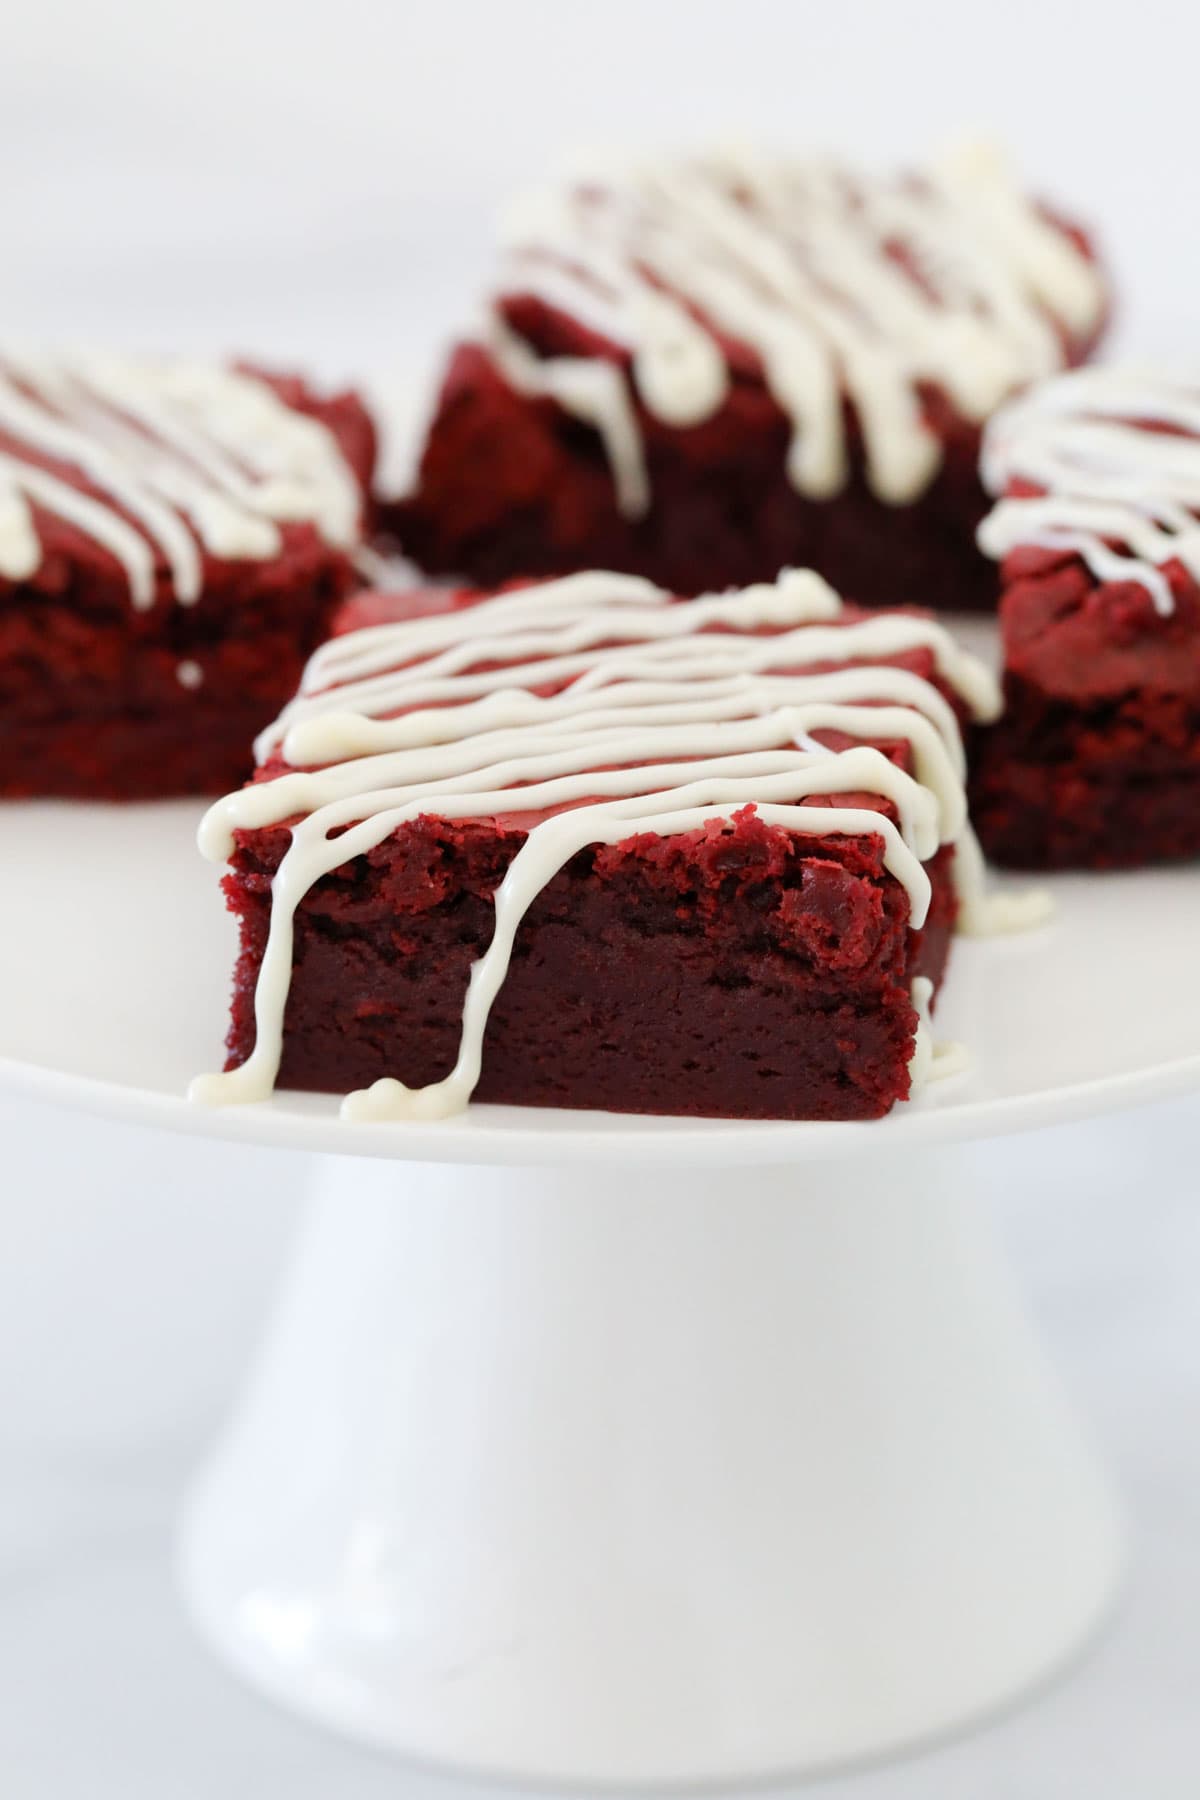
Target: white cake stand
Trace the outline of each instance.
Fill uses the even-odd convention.
[[[885,1753],[962,1728],[1042,1682],[1080,1650],[1111,1601],[1121,1556],[1117,1516],[989,1242],[971,1190],[972,1138],[1042,1126],[1200,1085],[1200,870],[1057,883],[1058,922],[1026,938],[959,944],[938,1028],[971,1044],[974,1068],[875,1126],[686,1122],[480,1107],[444,1125],[346,1127],[328,1100],[284,1096],[259,1109],[201,1112],[180,1098],[188,1077],[219,1058],[232,933],[190,841],[197,808],[0,808],[0,1081],[53,1101],[164,1128],[312,1151],[312,1217],[242,1407],[190,1500],[180,1555],[186,1603],[205,1637],[256,1686],[303,1714],[407,1755],[504,1775],[584,1784],[707,1781],[807,1772]]]

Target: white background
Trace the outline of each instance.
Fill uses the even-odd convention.
[[[336,372],[420,368],[445,329],[468,314],[493,206],[563,149],[748,135],[893,160],[980,130],[1006,139],[1035,183],[1098,224],[1116,267],[1127,341],[1190,352],[1200,329],[1200,160],[1195,151],[1200,30],[1183,4],[844,4],[487,0],[466,4],[137,4],[6,3],[0,70],[0,335],[232,349]],[[286,1157],[191,1145],[0,1102],[0,1794],[11,1800],[373,1800],[436,1785],[311,1735],[245,1697],[192,1646],[173,1607],[166,1556],[175,1499],[243,1364],[290,1226],[303,1170]],[[869,1800],[1191,1799],[1200,1789],[1200,1440],[1200,1221],[1196,1206],[1200,1109],[1179,1105],[980,1152],[978,1168],[1046,1327],[1130,1497],[1140,1535],[1135,1576],[1121,1626],[1077,1682],[974,1742],[844,1788]]]
[[[565,150],[743,136],[836,148],[866,160],[908,158],[957,135],[994,134],[1009,143],[1036,184],[1101,222],[1119,272],[1124,310],[1187,331],[1200,285],[1195,232],[1200,166],[1195,150],[1196,65],[1200,31],[1180,0],[1010,1],[1000,9],[958,0],[820,0],[419,0],[335,0],[207,0],[206,5],[7,0],[0,73],[5,331],[39,336],[94,335],[165,345],[203,343],[361,363],[411,359],[413,339],[464,313],[494,204]]]

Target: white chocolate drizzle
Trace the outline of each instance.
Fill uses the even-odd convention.
[[[912,981],[911,998],[918,1020],[909,1067],[910,1080],[914,1093],[928,1083],[942,1080],[967,1071],[970,1067],[970,1056],[965,1046],[953,1040],[938,1044],[934,1037],[932,1019],[934,984],[927,976],[918,976]]]
[[[934,683],[885,659],[923,650],[974,718],[994,719],[1001,701],[993,677],[935,622],[902,613],[855,620],[816,574],[787,571],[777,583],[680,604],[641,578],[594,572],[504,593],[476,605],[358,630],[330,640],[310,661],[299,696],[259,742],[260,760],[281,753],[288,772],[246,787],[212,806],[200,829],[200,848],[214,862],[230,856],[237,832],[288,823],[292,839],[273,879],[268,939],[256,981],[256,1048],[240,1068],[196,1080],[192,1098],[209,1103],[264,1099],[278,1075],[297,909],[315,882],[422,815],[447,819],[528,818],[527,833],[495,895],[495,935],[471,971],[458,1061],[448,1077],[416,1091],[388,1079],[343,1102],[350,1119],[441,1118],[464,1107],[478,1080],[488,1015],[508,968],[516,933],[532,901],[575,853],[587,846],[690,832],[752,804],[761,820],[804,835],[872,835],[882,840],[884,865],[908,893],[912,926],[924,924],[932,890],[926,866],[941,845],[970,841],[963,789],[965,761],[956,713]],[[968,849],[959,877],[965,917],[983,926],[982,860]],[[866,793],[894,809],[895,821],[877,806],[804,804],[819,797]],[[908,743],[912,774],[875,746],[892,741]],[[918,1078],[931,1067],[927,1032],[913,1051]],[[832,732],[855,741],[836,752],[814,734]]]
[[[39,510],[79,529],[122,565],[134,608],[148,610],[160,592],[160,563],[179,604],[192,605],[201,597],[204,552],[224,560],[263,560],[280,552],[282,522],[308,521],[333,546],[349,550],[359,541],[362,497],[357,482],[332,433],[322,422],[288,406],[267,382],[248,374],[188,361],[141,362],[113,355],[22,356],[0,353],[0,577],[24,582],[38,573],[43,553],[35,516]]]
[[[1020,545],[1072,552],[1080,557],[1100,583],[1134,582],[1146,589],[1159,615],[1171,616],[1175,602],[1163,565],[1176,560],[1200,582],[1200,375],[1185,377],[1154,368],[1100,366],[1063,375],[1002,409],[986,430],[981,470],[987,491],[1001,498],[979,527],[978,542],[985,553],[999,561]],[[1007,491],[1017,481],[1037,489],[1037,493],[1012,495]]]
[[[820,500],[839,492],[849,475],[843,394],[858,415],[870,488],[887,504],[913,501],[938,473],[943,447],[925,418],[921,387],[939,388],[967,420],[982,422],[1006,396],[1064,366],[1064,337],[1081,344],[1097,329],[1106,306],[1102,278],[1092,261],[1020,191],[998,155],[978,147],[940,161],[916,179],[879,179],[840,166],[739,152],[585,176],[515,207],[505,233],[507,252],[489,309],[484,340],[504,376],[518,391],[546,397],[598,430],[608,454],[619,510],[632,519],[646,512],[652,496],[633,398],[670,427],[689,427],[714,415],[730,391],[729,342],[748,347],[793,431],[786,472],[798,492]],[[505,304],[526,295],[579,322],[626,356],[631,374],[613,355],[540,357],[512,330]]]

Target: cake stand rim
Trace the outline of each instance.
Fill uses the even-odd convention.
[[[272,1149],[409,1162],[565,1167],[577,1164],[684,1166],[715,1161],[723,1166],[779,1166],[867,1157],[998,1137],[1083,1121],[1113,1109],[1124,1110],[1200,1091],[1199,1052],[1146,1067],[1021,1094],[940,1106],[927,1094],[877,1121],[784,1121],[691,1118],[481,1105],[446,1121],[357,1124],[339,1118],[336,1097],[282,1093],[265,1103],[217,1108],[194,1105],[186,1097],[0,1056],[0,1092],[136,1126]]]

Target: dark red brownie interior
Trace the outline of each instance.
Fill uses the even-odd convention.
[[[935,901],[924,933],[909,932],[907,894],[882,866],[880,838],[804,837],[761,823],[748,808],[731,824],[673,838],[643,837],[583,852],[549,883],[526,917],[486,1034],[478,1100],[649,1113],[757,1118],[863,1119],[879,1117],[910,1092],[908,1065],[916,1022],[909,991],[914,974],[943,975],[956,905],[947,850],[933,869]],[[516,825],[428,818],[318,882],[298,911],[294,970],[279,1080],[284,1087],[337,1092],[390,1076],[419,1087],[448,1075],[458,1052],[468,971],[492,937],[494,891],[524,836]],[[240,834],[226,893],[242,929],[227,1066],[244,1062],[254,1045],[253,992],[269,919],[269,883],[289,840],[286,828]]]

